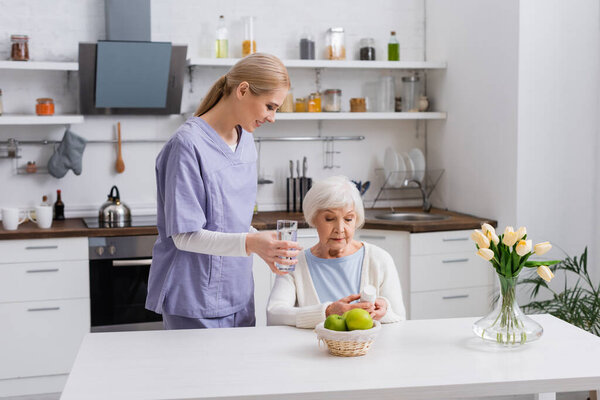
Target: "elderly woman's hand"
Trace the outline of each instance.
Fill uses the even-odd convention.
[[[362,302],[351,304],[349,304],[353,301],[360,299],[360,294],[353,294],[330,304],[326,309],[326,316],[333,314],[341,315],[347,311],[356,308],[363,308],[371,314],[375,311],[375,307],[372,303],[366,302]]]
[[[278,275],[284,275],[288,272],[281,271],[276,267],[275,262],[282,265],[294,265],[299,261],[295,258],[299,254],[301,247],[297,242],[277,240],[277,236],[276,232],[271,231],[267,232],[248,233],[246,237],[246,248],[247,254],[255,253],[264,260],[273,272]]]
[[[384,317],[387,311],[387,304],[386,300],[381,298],[377,298],[375,301],[374,306],[374,311],[370,314],[372,318],[379,321],[380,319]]]

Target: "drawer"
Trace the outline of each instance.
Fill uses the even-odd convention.
[[[0,263],[11,263],[24,262],[47,261],[74,260],[88,260],[88,241],[86,237],[80,238],[33,239],[27,240],[6,240],[0,241]]]
[[[0,320],[2,324],[0,331],[0,352],[2,359],[0,366],[0,379],[69,373],[84,335],[90,330],[90,303],[88,299],[78,299],[38,302],[28,302],[0,304]]]
[[[0,303],[8,302],[33,301],[56,299],[81,298],[89,298],[89,266],[88,261],[55,261],[51,262],[41,262],[33,263],[29,262],[14,264],[0,264]]]
[[[413,292],[471,287],[493,285],[493,269],[489,263],[482,259],[473,252],[465,253],[453,253],[437,255],[414,256],[410,258],[411,262],[410,273],[410,291]]]
[[[473,288],[411,293],[410,319],[428,319],[483,316],[487,314],[491,311],[491,303],[493,299],[494,287],[491,286]]]
[[[462,230],[460,231],[450,231],[410,234],[410,249],[411,255],[420,255],[433,254],[454,253],[470,251],[476,252],[476,248],[474,242],[469,238],[473,230]]]

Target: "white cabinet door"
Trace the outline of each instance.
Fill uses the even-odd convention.
[[[63,238],[41,239],[15,240],[6,240],[0,241],[0,263],[39,262],[66,260],[88,260],[88,241],[86,237],[80,237],[76,238]]]
[[[90,331],[90,304],[89,299],[77,299],[36,302],[21,302],[0,304],[0,352],[1,356],[0,369],[0,379],[60,374],[69,373],[84,335]]]
[[[411,293],[412,302],[411,311],[411,319],[426,319],[485,316],[490,310],[490,306],[493,295],[493,286],[484,286],[479,287],[445,290],[441,290],[426,292]]]

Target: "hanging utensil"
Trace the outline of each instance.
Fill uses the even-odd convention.
[[[117,153],[117,158],[115,166],[117,173],[123,173],[125,169],[125,165],[122,156],[122,151],[121,147],[122,143],[121,138],[121,126],[120,122],[118,122],[117,127],[118,134]]]

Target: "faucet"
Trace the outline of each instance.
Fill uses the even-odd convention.
[[[407,182],[408,184],[413,183],[415,183],[421,192],[423,201],[423,211],[427,213],[430,212],[431,208],[431,204],[429,201],[429,199],[425,189],[420,181],[413,179]]]

